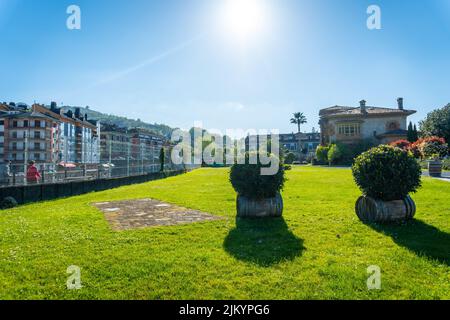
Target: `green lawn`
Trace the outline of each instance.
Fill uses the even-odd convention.
[[[414,197],[418,208],[416,220],[405,225],[369,226],[360,222],[354,212],[354,204],[360,193],[353,183],[350,170],[312,167],[296,167],[290,171],[283,195],[285,203],[284,219],[261,221],[256,220],[235,222],[235,194],[229,183],[227,169],[201,169],[178,177],[60,200],[24,206],[0,212],[0,299],[7,299],[251,299],[424,299],[450,298],[450,183],[424,178],[423,187]],[[151,228],[132,231],[113,232],[101,213],[89,203],[95,202],[149,197],[223,216],[225,220],[172,227]],[[81,266],[83,288],[79,290],[66,290],[66,268],[71,265]],[[372,264],[382,268],[382,290],[367,290],[367,268]]]

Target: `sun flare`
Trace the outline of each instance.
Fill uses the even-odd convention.
[[[246,41],[257,36],[263,32],[267,22],[267,10],[264,5],[264,0],[226,0],[224,7],[222,10],[222,23],[228,36],[239,41]]]

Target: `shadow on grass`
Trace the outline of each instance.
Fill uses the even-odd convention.
[[[390,224],[386,225],[376,224],[367,224],[375,230],[391,237],[395,243],[406,248],[420,256],[425,256],[450,266],[450,234],[442,231],[435,227],[419,220],[413,220],[404,224]]]
[[[257,264],[260,266],[267,267],[286,260],[292,260],[301,254],[304,249],[303,244],[303,240],[294,235],[288,228],[284,218],[253,219],[244,219],[236,218],[236,228],[231,230],[225,239],[223,245],[226,251],[236,258],[240,260]]]

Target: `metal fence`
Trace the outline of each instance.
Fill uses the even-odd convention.
[[[29,158],[25,157],[23,161],[6,162],[0,165],[0,186],[59,183],[77,181],[143,175],[161,171],[160,153],[162,147],[164,150],[164,170],[188,170],[195,169],[199,165],[176,165],[172,163],[170,153],[172,148],[166,147],[152,146],[127,142],[115,141],[101,144],[98,149],[97,153],[92,158],[92,154],[83,155],[87,160],[94,158],[99,159],[94,163],[80,163],[68,161],[66,162],[60,160],[70,159],[69,155],[53,163],[36,161],[35,166],[39,172],[40,178],[36,180],[30,178],[27,174],[29,170]]]

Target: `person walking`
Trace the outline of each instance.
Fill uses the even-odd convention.
[[[40,178],[41,178],[41,175],[38,170],[36,166],[34,161],[30,161],[29,164],[27,171],[27,183],[30,184],[34,184],[38,183]]]
[[[8,184],[12,183],[11,182],[12,173],[11,172],[11,168],[12,162],[10,161],[9,160],[6,164],[5,169],[4,176],[5,174],[5,179],[6,179]]]

